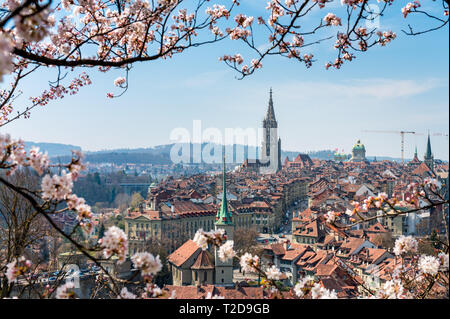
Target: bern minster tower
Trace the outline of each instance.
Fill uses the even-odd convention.
[[[261,156],[260,158],[263,163],[270,163],[270,168],[276,172],[281,170],[281,139],[278,138],[277,134],[277,130],[278,124],[275,117],[274,107],[273,106],[272,89],[270,89],[270,94],[269,103],[266,116],[263,122],[263,138],[261,150]]]
[[[426,152],[424,156],[424,161],[427,166],[433,171],[434,171],[434,160],[433,155],[431,149],[430,135],[428,132],[428,138],[427,143]]]
[[[225,156],[224,154],[223,165],[223,179],[222,196],[222,200],[221,205],[217,213],[216,217],[215,230],[224,229],[227,236],[227,240],[233,240],[234,224],[232,220],[232,215],[228,208],[228,204],[226,194],[226,181],[225,160]],[[222,286],[230,286],[234,285],[233,280],[233,259],[231,258],[225,261],[220,260],[219,255],[219,248],[216,247],[215,252],[215,284]]]

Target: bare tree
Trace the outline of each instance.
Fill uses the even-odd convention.
[[[25,200],[22,196],[3,185],[0,185],[0,248],[1,252],[0,257],[0,273],[4,273],[7,264],[19,257],[24,255],[33,260],[34,264],[38,265],[42,262],[46,262],[46,256],[42,256],[40,248],[46,245],[47,235],[51,230],[42,218],[29,202]],[[31,189],[36,189],[39,178],[28,169],[18,170],[13,176],[6,178],[12,183],[22,188]],[[0,286],[0,297],[8,296],[14,284],[9,284],[5,277],[3,277]]]
[[[234,247],[236,251],[241,254],[245,252],[250,252],[254,254],[258,248],[259,244],[256,239],[258,238],[259,232],[254,228],[247,229],[245,228],[237,228],[233,235]]]

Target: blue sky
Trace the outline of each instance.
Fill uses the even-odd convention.
[[[146,147],[169,143],[170,131],[180,126],[192,131],[193,120],[202,120],[202,128],[215,127],[220,129],[258,127],[266,112],[269,88],[273,87],[274,104],[283,149],[305,152],[311,150],[332,149],[339,148],[349,152],[358,138],[366,145],[367,155],[400,157],[400,135],[365,133],[361,130],[412,130],[426,134],[428,129],[433,133],[448,133],[449,124],[448,27],[436,32],[414,37],[405,36],[399,29],[416,20],[404,20],[399,10],[407,1],[397,1],[388,15],[381,18],[381,29],[393,29],[397,34],[398,38],[386,47],[374,48],[363,54],[358,54],[356,60],[344,65],[341,70],[325,70],[324,63],[335,58],[332,42],[309,49],[319,61],[309,69],[297,62],[275,56],[263,61],[264,69],[243,80],[237,80],[234,72],[217,60],[220,55],[241,52],[245,58],[251,58],[249,52],[235,42],[227,41],[217,45],[192,49],[172,59],[146,63],[136,64],[130,74],[130,89],[120,98],[112,100],[106,98],[106,92],[118,92],[113,85],[114,79],[124,73],[115,70],[105,74],[89,71],[94,84],[82,89],[79,94],[52,103],[33,111],[30,119],[16,121],[1,129],[23,139],[38,142],[54,142],[78,145],[87,150]],[[26,104],[26,96],[35,95],[45,87],[44,77],[49,75],[48,71],[35,74],[27,80],[22,88],[25,96],[17,101]],[[425,151],[426,135],[405,137],[405,157],[412,157],[416,144],[421,158]],[[432,148],[436,158],[449,159],[448,138],[432,136]],[[329,8],[321,9],[309,20],[316,21],[328,13],[341,11],[340,4],[333,4]],[[249,1],[250,14],[258,15],[259,1]]]

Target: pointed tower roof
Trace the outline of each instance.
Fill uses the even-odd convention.
[[[266,120],[269,121],[276,121],[274,109],[273,105],[272,88],[270,88],[270,94],[269,103],[266,116]]]
[[[231,213],[228,209],[228,204],[226,194],[226,177],[225,156],[225,146],[223,149],[223,179],[222,196],[222,200],[221,205],[217,213],[216,218],[216,225],[231,225],[232,223],[232,217]]]
[[[415,146],[415,150],[413,159],[409,162],[412,164],[416,163],[420,164],[422,162],[418,159],[417,146]]]
[[[428,133],[427,148],[426,147],[425,159],[431,159],[432,157],[431,147],[430,136],[429,131]]]

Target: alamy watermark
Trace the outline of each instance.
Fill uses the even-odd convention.
[[[246,159],[249,166],[253,166],[264,173],[272,173],[277,171],[279,160],[279,156],[277,132],[277,128],[225,128],[223,131],[217,128],[202,128],[201,120],[193,120],[192,132],[186,128],[176,128],[172,130],[169,137],[172,142],[175,142],[171,149],[170,154],[171,161],[176,164],[180,163],[189,164],[221,164],[225,159],[225,163],[243,163]]]

